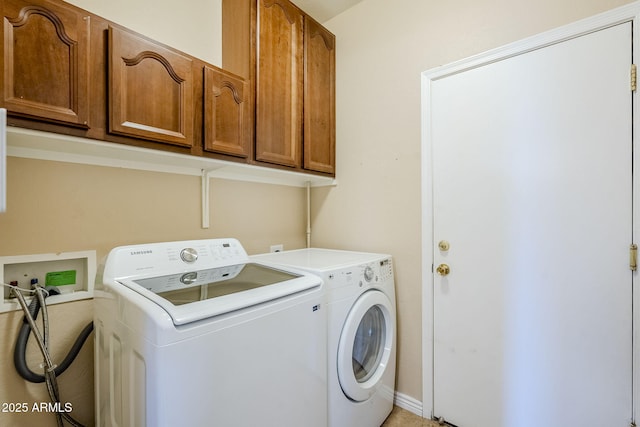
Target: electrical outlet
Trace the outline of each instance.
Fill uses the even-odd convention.
[[[278,244],[276,245],[271,245],[270,248],[270,253],[279,252],[283,251],[283,244]]]

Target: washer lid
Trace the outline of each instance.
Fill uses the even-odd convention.
[[[246,263],[202,270],[192,271],[153,277],[119,280],[118,282],[145,296],[163,308],[171,317],[176,326],[231,312],[321,286],[321,280],[315,276],[282,270],[254,263]]]

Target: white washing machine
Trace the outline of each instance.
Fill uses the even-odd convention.
[[[387,255],[312,248],[251,256],[252,260],[286,268],[293,268],[311,272],[322,278],[325,283],[328,301],[328,425],[332,427],[379,427],[393,409],[396,362],[396,311],[393,267],[391,257]]]
[[[317,276],[287,268],[272,268],[251,261],[238,241],[233,239],[212,239],[119,247],[111,251],[104,266],[103,289],[95,291],[95,361],[96,425],[125,427],[198,426],[274,426],[312,426],[323,427],[327,426],[326,357],[327,312],[324,286]]]

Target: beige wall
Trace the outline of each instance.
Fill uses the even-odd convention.
[[[67,2],[154,39],[215,65],[220,66],[221,62],[221,46],[222,42],[221,31],[221,0],[189,0],[185,2],[179,2],[167,0],[67,0]]]
[[[212,179],[210,191],[210,229],[201,229],[201,180],[199,176],[192,176],[8,157],[7,213],[0,214],[0,255],[63,252],[96,249],[99,264],[113,246],[137,243],[221,237],[238,237],[249,253],[268,252],[270,244],[283,243],[288,249],[305,246],[306,190],[302,188]]]
[[[469,0],[447,1],[403,0],[366,0],[324,24],[337,36],[337,171],[339,183],[338,188],[314,190],[313,245],[388,252],[395,256],[398,309],[399,347],[397,391],[421,401],[422,394],[421,351],[421,222],[420,163],[421,123],[420,108],[420,72],[524,38],[627,3],[627,0],[593,0],[576,2],[572,0]]]

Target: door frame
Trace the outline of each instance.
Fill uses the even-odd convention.
[[[559,28],[458,61],[426,71],[421,74],[421,112],[422,124],[421,151],[422,243],[422,369],[422,416],[429,419],[433,416],[434,389],[433,330],[434,326],[433,311],[433,265],[434,253],[433,229],[432,146],[432,137],[430,133],[431,111],[430,105],[431,93],[431,82],[494,62],[523,54],[625,22],[633,22],[633,63],[640,63],[640,0],[629,4]],[[633,310],[633,353],[632,357],[633,419],[640,418],[640,349],[638,335],[640,328],[639,310]],[[633,176],[632,231],[633,243],[638,243],[639,230],[640,182],[634,166]],[[638,94],[637,89],[632,95],[632,121],[634,129],[639,129]],[[640,307],[640,292],[633,292],[633,307]],[[633,150],[634,165],[640,164],[640,152]],[[634,132],[633,147],[637,147],[638,135]],[[638,272],[633,272],[632,278],[634,285],[637,278]]]

